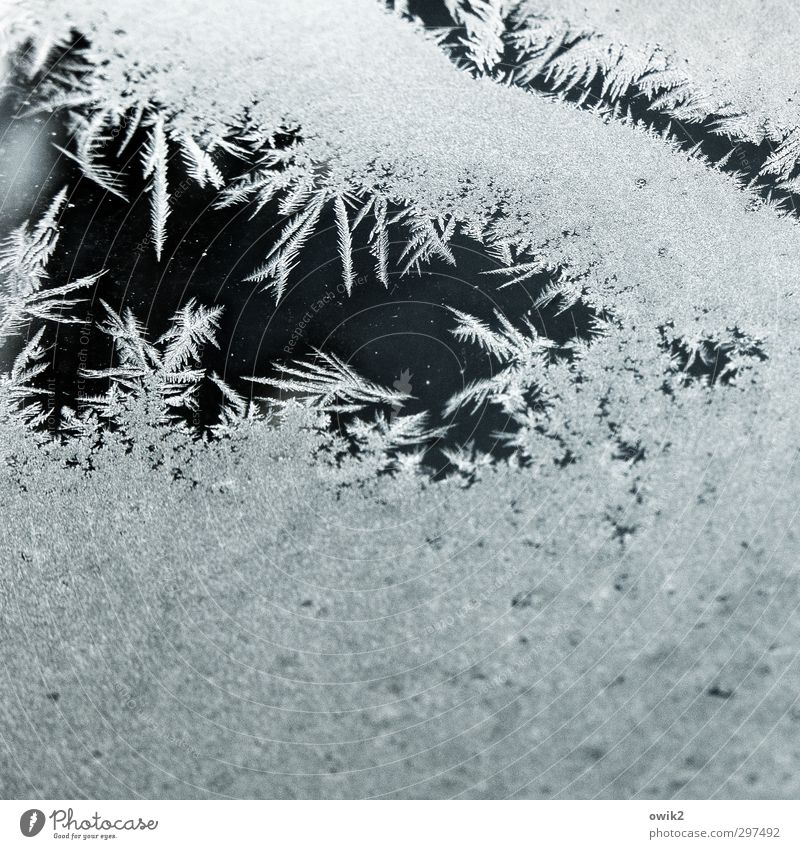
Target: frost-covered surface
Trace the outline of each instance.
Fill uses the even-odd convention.
[[[483,243],[500,264],[487,287],[548,270],[552,279],[539,301],[586,305],[594,317],[584,336],[559,345],[513,314],[488,323],[453,307],[453,337],[482,347],[493,365],[485,377],[441,404],[452,411],[485,400],[511,416],[511,461],[502,464],[464,447],[448,450],[453,474],[434,482],[425,470],[420,447],[442,436],[420,416],[395,415],[405,396],[362,378],[331,351],[261,381],[302,401],[273,403],[267,414],[202,365],[202,349],[215,343],[219,309],[189,301],[160,339],[149,339],[135,314],[104,307],[102,329],[116,341],[116,362],[83,376],[98,387],[62,417],[60,442],[35,429],[55,416],[38,379],[47,360],[38,326],[69,318],[77,296],[98,279],[48,280],[63,195],[41,219],[8,234],[1,253],[3,337],[31,325],[33,337],[3,370],[0,421],[3,460],[0,592],[5,666],[0,791],[6,796],[635,796],[797,796],[797,565],[798,304],[800,229],[727,175],[639,128],[456,69],[439,47],[398,16],[371,2],[235,2],[222,16],[205,2],[100,4],[29,0],[10,13],[10,44],[34,35],[39,48],[14,61],[32,73],[47,51],[71,26],[89,40],[86,49],[35,93],[50,108],[71,108],[76,137],[68,150],[95,184],[124,195],[126,177],[110,167],[109,140],[143,128],[146,140],[134,163],[149,183],[152,247],[159,258],[169,242],[171,184],[182,174],[255,212],[276,198],[287,223],[251,276],[280,299],[300,250],[322,220],[336,227],[344,289],[353,288],[353,233],[368,228],[375,287],[436,257],[455,264],[448,242],[459,231]],[[203,441],[186,425],[202,387],[216,389],[221,421]],[[232,181],[216,164],[222,150],[254,161],[253,175]],[[407,231],[400,269],[389,268],[388,217]],[[324,417],[331,412],[359,414],[334,436]]]
[[[113,443],[94,456],[91,476],[39,454],[3,484],[3,607],[2,792],[4,796],[400,796],[797,797],[798,534],[791,527],[797,504],[791,464],[763,438],[720,431],[720,450],[697,466],[679,453],[654,467],[641,504],[631,497],[625,468],[552,467],[538,476],[496,467],[470,488],[405,476],[378,479],[354,461],[337,470],[310,456],[322,439],[299,427],[296,412],[283,431],[253,425],[221,445],[199,449],[178,438],[165,469],[151,471],[150,441],[164,451],[163,434],[141,432],[139,450],[125,455]]]
[[[571,23],[574,29],[604,37],[609,42],[637,48],[648,46],[669,53],[672,67],[681,67],[688,78],[694,81],[714,103],[715,111],[720,114],[728,106],[754,124],[785,132],[800,126],[800,105],[797,101],[798,81],[792,70],[791,57],[797,53],[800,18],[796,4],[782,0],[746,0],[734,3],[717,1],[700,4],[680,4],[671,0],[655,5],[640,1],[614,3],[609,0],[570,0],[547,3],[525,0],[520,11],[541,12]]]
[[[757,142],[767,139],[784,144],[767,170],[789,178],[797,161],[800,124],[800,100],[793,59],[799,49],[800,9],[788,0],[701,3],[703,4],[630,2],[607,0],[568,0],[564,2],[525,0],[519,4],[505,4],[522,28],[514,37],[519,45],[534,44],[542,48],[542,58],[555,60],[555,70],[586,84],[598,73],[610,73],[617,78],[618,94],[634,85],[681,120],[696,121],[716,117],[718,131]],[[576,48],[556,59],[555,50],[577,40]]]

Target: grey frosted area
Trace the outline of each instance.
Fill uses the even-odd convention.
[[[630,506],[625,483],[567,467],[538,478],[497,468],[467,489],[452,481],[433,486],[406,476],[376,480],[356,462],[336,472],[309,462],[311,435],[299,440],[296,418],[288,433],[259,426],[216,448],[184,447],[172,459],[183,479],[150,470],[147,456],[99,454],[97,472],[63,471],[50,459],[26,473],[26,498],[6,484],[4,498],[2,770],[3,796],[176,797],[587,797],[790,798],[797,795],[797,536],[789,529],[797,502],[786,494],[791,474],[779,457],[733,449],[740,475],[715,494],[688,468],[639,506]],[[618,516],[632,531],[621,535],[606,516]]]
[[[800,27],[791,4],[660,4],[496,2],[233,1],[224,15],[202,2],[21,0],[0,17],[5,105],[0,184],[0,798],[796,798],[800,790],[798,389],[800,237],[796,217],[794,55]],[[696,147],[664,127],[679,114],[693,133],[706,119],[725,118]],[[660,102],[646,80],[657,71],[679,94]],[[747,172],[743,144],[770,148]],[[570,50],[548,52],[577,27],[583,35]],[[29,142],[39,168],[20,152]]]
[[[794,3],[783,0],[727,2],[722,0],[700,3],[669,2],[654,4],[641,0],[619,4],[602,0],[571,0],[541,3],[536,0],[523,0],[521,14],[543,14],[569,22],[574,29],[596,34],[608,41],[640,48],[659,49],[669,54],[671,67],[678,69],[707,96],[714,111],[730,104],[734,113],[752,122],[752,127],[787,133],[799,125],[798,78],[790,58],[797,53],[800,12]]]

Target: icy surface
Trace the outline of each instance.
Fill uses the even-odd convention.
[[[148,339],[134,313],[105,312],[103,330],[117,341],[116,356],[93,397],[65,418],[62,441],[40,432],[50,413],[38,377],[47,362],[39,335],[2,368],[0,586],[5,670],[0,792],[5,797],[248,796],[496,796],[797,797],[797,561],[798,284],[800,236],[796,223],[729,177],[647,131],[458,70],[432,41],[375,2],[233,2],[222,12],[206,3],[29,1],[10,16],[10,43],[61,37],[72,27],[88,39],[88,65],[67,82],[74,101],[60,104],[64,81],[44,93],[50,107],[77,111],[76,157],[94,183],[124,193],[124,177],[103,169],[103,138],[136,119],[146,132],[143,168],[152,198],[151,245],[159,255],[169,227],[170,180],[184,169],[197,183],[229,190],[212,157],[217,149],[251,143],[275,156],[274,135],[298,130],[280,197],[295,228],[260,270],[279,299],[296,233],[326,212],[337,225],[344,283],[352,282],[350,231],[359,203],[372,202],[376,223],[396,204],[410,221],[411,256],[444,255],[456,227],[482,241],[514,275],[539,264],[558,271],[547,297],[585,305],[595,318],[590,335],[559,350],[513,315],[490,327],[454,307],[453,332],[494,358],[491,374],[448,402],[456,406],[487,398],[515,421],[510,462],[458,453],[451,476],[433,481],[421,463],[425,421],[386,412],[401,399],[330,358],[293,369],[278,386],[300,397],[263,414],[201,366],[202,347],[214,344],[218,311],[189,301],[160,340]],[[753,47],[767,41],[759,18],[747,39],[731,42],[752,16],[745,2],[715,44],[695,45],[690,13],[656,30],[716,93],[724,68],[751,59],[730,86],[750,115],[789,127],[795,115],[782,82],[760,98],[770,72]],[[11,324],[62,321],[48,298],[89,284],[46,278],[55,220],[46,217],[8,235],[2,253],[3,309]],[[224,398],[219,426],[201,441],[178,415],[210,381]],[[592,29],[647,43],[643,6],[629,6],[619,22],[599,19]],[[372,404],[380,409],[342,435],[331,433],[323,411]],[[380,224],[375,224],[375,287],[385,282]]]
[[[700,4],[689,4],[672,1],[654,4],[641,0],[617,3],[610,0],[571,0],[539,3],[535,0],[524,0],[522,8],[569,21],[573,27],[601,36],[608,42],[634,47],[659,47],[670,56],[671,66],[679,69],[709,97],[718,113],[728,105],[749,124],[752,135],[758,138],[759,128],[769,136],[788,133],[800,126],[800,104],[797,74],[792,70],[799,46],[800,10],[791,0],[744,0],[734,3],[717,0]]]

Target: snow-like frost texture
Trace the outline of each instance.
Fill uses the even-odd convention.
[[[315,364],[290,364],[266,385],[298,394],[268,418],[195,361],[213,338],[215,311],[189,303],[158,343],[147,343],[135,316],[110,314],[105,329],[123,344],[123,361],[100,375],[113,385],[74,418],[71,438],[48,441],[19,410],[26,399],[26,370],[40,367],[39,339],[3,376],[0,443],[4,463],[0,586],[14,699],[0,701],[16,764],[0,771],[15,795],[63,796],[65,774],[89,795],[386,795],[748,796],[758,773],[766,796],[797,795],[795,695],[781,682],[797,659],[797,452],[799,227],[730,178],[646,131],[457,70],[434,42],[375,2],[231,2],[224,11],[202,2],[74,3],[30,0],[9,31],[11,43],[77,30],[89,43],[78,112],[99,127],[141,120],[148,133],[155,249],[168,238],[167,148],[178,143],[197,182],[223,186],[208,151],[299,127],[301,139],[290,156],[296,185],[280,198],[285,215],[317,215],[332,200],[345,282],[351,277],[353,197],[376,206],[375,285],[387,284],[386,207],[400,204],[414,226],[407,261],[452,257],[446,241],[457,227],[483,241],[511,277],[544,266],[555,273],[544,300],[588,305],[596,317],[591,336],[556,349],[516,316],[498,317],[496,327],[454,312],[455,338],[483,346],[497,370],[450,404],[486,399],[513,417],[510,461],[495,464],[469,447],[450,452],[459,473],[432,482],[421,465],[419,417],[356,419],[344,435],[330,432],[323,410],[402,400],[325,355]],[[226,404],[214,439],[173,426],[173,403],[189,406],[196,382],[209,379]],[[139,743],[117,754],[112,779],[84,763],[82,742],[63,733],[64,715],[107,751],[120,728]],[[64,696],[35,729],[18,720],[19,704],[38,705],[41,682]],[[293,255],[266,256],[262,279],[280,297]],[[105,594],[78,622],[69,612],[100,586]],[[75,685],[74,672],[99,678],[90,697]],[[129,692],[139,693],[146,714],[127,709]],[[718,375],[703,368],[724,354]],[[166,573],[178,589],[158,589]]]
[[[102,3],[31,2],[48,21],[61,16],[89,37],[96,71],[85,83],[93,109],[111,110],[119,118],[143,103],[167,106],[170,131],[202,141],[206,147],[223,142],[248,112],[265,137],[285,126],[301,126],[304,140],[297,160],[312,175],[324,170],[329,185],[342,182],[354,189],[380,190],[393,199],[439,215],[451,214],[494,239],[516,239],[586,278],[587,301],[653,325],[671,320],[679,333],[690,333],[701,310],[706,331],[758,322],[753,333],[763,335],[782,291],[788,291],[800,251],[798,232],[789,222],[778,224],[772,212],[751,212],[757,201],[747,193],[732,191],[733,179],[674,153],[665,143],[631,127],[608,125],[573,108],[459,73],[439,51],[400,19],[360,0],[325,5],[306,0],[290,4],[237,1],[225,17],[200,4],[175,7],[146,0],[124,5],[110,17],[101,12]],[[186,37],[186,15],[202,37]],[[131,81],[130,66],[135,59],[138,72]]]
[[[516,12],[522,20],[526,12],[568,23],[573,31],[597,36],[604,45],[623,45],[631,49],[661,49],[669,58],[669,67],[679,72],[704,95],[712,113],[723,114],[729,112],[739,118],[743,136],[758,141],[765,137],[778,140],[800,126],[800,105],[794,61],[800,47],[800,9],[791,0],[740,0],[733,2],[718,0],[696,4],[668,0],[655,4],[640,0],[621,2],[610,0],[522,0]]]

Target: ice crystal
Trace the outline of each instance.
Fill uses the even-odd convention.
[[[0,251],[0,336],[18,349],[0,373],[0,446],[4,516],[0,537],[3,645],[13,697],[2,700],[9,794],[48,797],[147,794],[256,795],[650,795],[753,794],[741,767],[766,776],[766,795],[796,796],[790,692],[754,679],[790,668],[797,636],[797,475],[799,225],[733,175],[607,105],[641,93],[678,120],[716,119],[719,133],[780,144],[763,169],[791,187],[797,155],[797,106],[789,73],[797,49],[786,3],[734,3],[734,14],[677,4],[448,0],[454,30],[431,37],[409,18],[411,3],[234,0],[225,11],[197,2],[22,0],[5,10],[2,46],[12,67],[33,79],[30,107],[69,113],[73,137],[64,149],[88,179],[122,199],[132,176],[114,152],[143,138],[134,162],[146,181],[153,249],[166,277],[177,174],[185,174],[221,208],[240,206],[257,221],[271,208],[283,219],[248,278],[281,301],[318,228],[335,231],[343,292],[352,297],[363,247],[377,288],[438,262],[459,273],[458,238],[470,238],[496,265],[475,284],[491,299],[494,288],[531,286],[530,313],[475,315],[450,302],[451,343],[485,359],[484,373],[441,401],[447,428],[431,421],[441,410],[411,413],[408,380],[390,390],[329,349],[277,364],[242,387],[204,363],[223,329],[221,308],[186,299],[156,339],[131,309],[106,306],[100,328],[114,345],[111,364],[80,373],[94,387],[52,432],[46,356],[48,322],[73,319],[74,293],[98,278],[47,285],[67,190],[58,193],[43,216],[8,233]],[[535,311],[574,308],[588,317],[569,339],[550,337]],[[501,461],[478,445],[474,431],[487,408],[503,417]],[[86,771],[84,733],[116,752],[113,769]],[[156,735],[125,707],[131,685],[144,693]],[[565,98],[596,81],[604,102],[590,108]],[[217,424],[194,421],[205,396],[217,399]],[[576,761],[587,739],[610,743],[589,764]],[[430,447],[460,431],[464,440],[443,444],[444,467],[432,468]],[[56,712],[42,703],[41,682],[66,693]],[[686,740],[702,749],[695,772],[684,772]],[[21,707],[39,706],[41,726],[18,720]],[[228,176],[226,157],[244,163],[244,176]],[[140,748],[118,745],[133,723]],[[173,743],[189,738],[203,758]],[[558,97],[532,86],[543,76]]]

